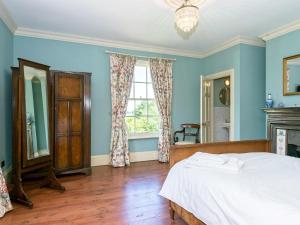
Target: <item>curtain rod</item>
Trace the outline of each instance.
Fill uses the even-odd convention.
[[[110,51],[106,50],[108,51],[105,51],[105,53],[112,54],[116,54],[128,56],[133,56],[137,58],[153,59],[163,59],[167,60],[176,61],[176,59],[172,58],[167,58],[155,57],[151,57],[136,55],[129,54],[117,52]]]

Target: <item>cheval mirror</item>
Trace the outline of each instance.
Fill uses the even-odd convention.
[[[33,204],[24,191],[22,185],[22,180],[28,177],[43,177],[44,181],[42,182],[41,187],[47,187],[63,191],[66,189],[57,181],[52,164],[53,157],[52,134],[53,127],[52,123],[53,119],[52,110],[52,98],[50,94],[50,75],[49,66],[37,63],[23,59],[19,59],[19,68],[12,68],[13,76],[13,164],[13,188],[10,194],[12,200],[32,208]]]

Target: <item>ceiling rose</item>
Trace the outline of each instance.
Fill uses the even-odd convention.
[[[176,8],[178,8],[182,6],[185,2],[185,0],[165,0],[165,1],[170,7],[178,9]],[[191,0],[189,1],[191,5],[198,6],[202,4],[205,0]]]

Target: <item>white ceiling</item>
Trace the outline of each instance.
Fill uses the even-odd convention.
[[[170,48],[174,49],[183,50],[199,51],[204,52],[222,43],[239,35],[243,36],[256,37],[264,33],[284,25],[300,19],[300,0],[206,0],[204,4],[200,7],[200,20],[195,32],[188,37],[176,30],[174,23],[174,10],[166,5],[165,0],[49,0],[1,0],[5,5],[18,27],[20,27],[92,37],[97,38]]]

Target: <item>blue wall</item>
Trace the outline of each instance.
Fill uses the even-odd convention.
[[[234,139],[239,141],[240,137],[240,45],[237,45],[217,53],[205,58],[203,61],[204,69],[204,75],[208,75],[213,74],[227,70],[234,69],[234,82],[235,88],[234,92],[235,100],[234,112],[235,116],[235,134]]]
[[[227,70],[234,69],[234,79],[235,91],[234,89],[235,103],[234,109],[235,117],[235,140],[246,139],[255,139],[264,138],[265,130],[265,119],[263,111],[260,109],[264,107],[265,91],[265,48],[240,44],[208,57],[203,60],[204,75],[213,74]]]
[[[245,45],[241,45],[240,54],[241,59],[240,68],[240,139],[244,140],[247,139],[260,139],[265,137],[265,114],[262,109],[263,107],[264,109],[265,101],[265,48],[253,46]]]
[[[116,51],[147,56],[169,57],[176,58],[173,69],[174,84],[173,99],[173,125],[174,129],[178,129],[180,124],[186,122],[192,122],[197,123],[200,119],[199,111],[200,75],[202,72],[202,64],[201,59],[197,59],[185,57],[173,56],[150,53],[108,48],[104,47],[74,43],[34,38],[26,37],[14,36],[14,65],[18,66],[17,58],[20,57],[46,64],[51,66],[51,69],[88,72],[92,72],[92,151],[92,155],[107,154],[110,148],[111,122],[110,74],[109,71],[109,55],[104,52],[108,50]],[[129,144],[130,151],[149,151],[157,149],[157,138],[152,139],[136,140],[131,140]]]
[[[266,46],[266,93],[271,93],[273,97],[275,105],[276,106],[281,102],[285,104],[285,106],[293,106],[296,104],[300,104],[300,96],[283,96],[282,81],[283,83],[282,76],[282,70],[283,72],[282,62],[283,58],[294,55],[300,54],[300,30],[295,31],[274,39],[267,41]]]
[[[11,101],[11,72],[10,67],[13,63],[13,35],[10,31],[2,21],[0,18],[0,103],[1,107],[0,114],[0,122],[1,126],[0,133],[0,160],[6,160],[6,168],[11,165],[12,157],[12,149],[11,145],[12,137],[12,130],[11,128],[12,124],[12,120],[11,116],[12,112],[11,110],[12,106]]]
[[[199,59],[135,51],[59,41],[18,36],[14,37],[1,20],[0,27],[0,48],[5,50],[0,52],[0,71],[2,72],[0,80],[0,101],[4,103],[5,109],[0,111],[0,122],[4,125],[0,132],[0,159],[7,160],[7,165],[11,165],[11,86],[10,65],[18,65],[17,57],[20,57],[50,65],[51,69],[92,72],[92,155],[107,154],[110,148],[111,108],[109,68],[109,58],[105,51],[110,50],[147,56],[176,58],[173,69],[174,84],[173,99],[173,129],[177,130],[181,123],[192,122],[199,122],[200,114],[200,103],[199,99],[200,85],[200,75],[215,73],[230,69],[235,69],[235,114],[236,118],[235,127],[235,140],[242,139],[260,138],[264,130],[264,118],[259,110],[263,105],[265,96],[264,61],[265,50],[262,48],[244,45],[238,45],[203,59]],[[129,145],[131,151],[151,151],[157,149],[157,138],[152,139],[130,140]]]

